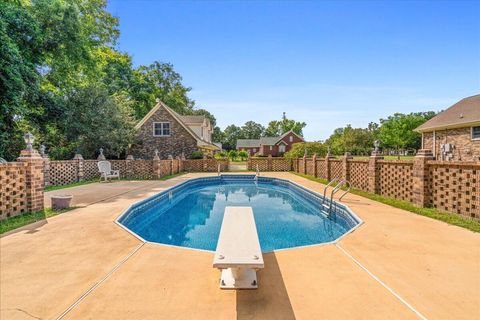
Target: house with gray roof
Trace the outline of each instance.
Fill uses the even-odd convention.
[[[480,95],[475,95],[463,99],[456,103],[415,129],[422,134],[422,149],[430,149],[437,160],[473,161],[480,162]]]
[[[295,143],[304,142],[303,137],[290,130],[281,136],[275,137],[262,137],[259,139],[237,139],[236,149],[239,151],[247,151],[250,156],[258,155],[265,156],[282,156],[286,152],[290,151],[293,144]]]

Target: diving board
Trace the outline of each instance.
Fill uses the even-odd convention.
[[[258,288],[258,284],[255,270],[264,268],[264,263],[258,236],[254,218],[253,212],[251,207],[226,207],[222,223],[219,237],[213,263],[213,267],[222,270],[220,282],[220,288],[225,289],[254,289]]]

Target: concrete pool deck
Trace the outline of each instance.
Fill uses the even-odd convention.
[[[255,319],[419,319],[480,319],[480,234],[350,194],[342,201],[366,222],[336,244],[286,250],[264,254],[265,268],[259,272],[259,289],[255,291],[223,291],[218,288],[219,271],[212,268],[213,253],[141,242],[113,222],[130,204],[188,179],[211,174],[187,174],[164,181],[122,181],[106,184],[97,183],[46,193],[46,199],[53,194],[65,193],[74,194],[74,204],[79,208],[28,227],[0,239],[0,319],[7,319]],[[263,175],[289,179],[317,191],[323,191],[322,185],[289,173],[264,173]]]

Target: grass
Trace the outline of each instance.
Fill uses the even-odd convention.
[[[245,165],[248,163],[245,161],[230,161],[231,164],[238,165]]]
[[[421,208],[416,206],[409,202],[379,195],[352,188],[350,192],[357,195],[401,209],[420,215],[445,222],[449,224],[465,228],[474,232],[480,233],[480,221],[461,216],[447,212],[441,211],[434,208]],[[296,175],[318,183],[327,184],[327,180],[306,175],[294,172],[291,172]]]
[[[40,221],[66,212],[74,209],[77,207],[72,207],[56,211],[50,208],[47,208],[41,211],[28,213],[6,219],[0,222],[0,235],[7,232],[24,226],[30,224],[34,222]]]
[[[44,192],[52,191],[62,189],[74,187],[89,184],[99,182],[99,181],[98,177],[97,179],[92,179],[84,180],[63,185],[56,185],[48,186],[44,188]]]

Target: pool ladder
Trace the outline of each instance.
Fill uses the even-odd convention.
[[[347,180],[340,180],[339,182],[339,178],[334,178],[326,185],[324,189],[322,203],[321,202],[322,207],[326,209],[328,212],[330,217],[332,213],[333,199],[334,195],[339,191],[340,191],[343,186],[347,186],[347,190],[340,196],[338,200],[341,201],[344,196],[349,193],[351,189],[351,185],[349,181]],[[337,182],[336,186],[331,190],[330,196],[328,200],[328,204],[326,203],[325,203],[327,199],[326,194],[328,187]]]

